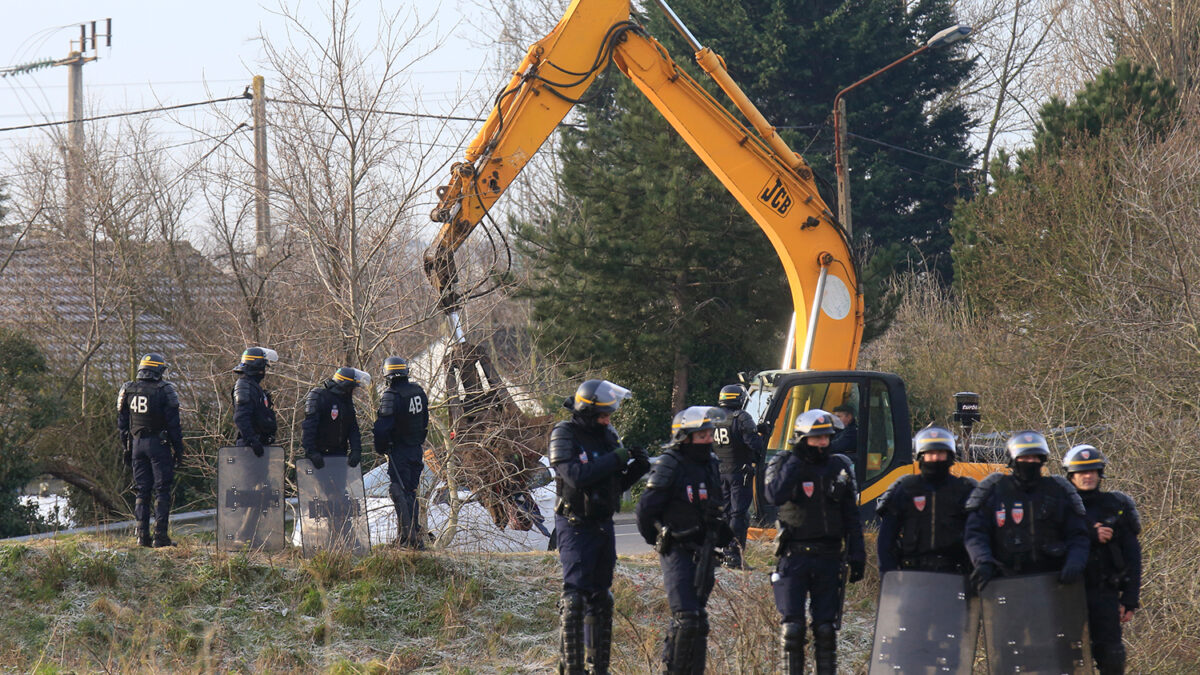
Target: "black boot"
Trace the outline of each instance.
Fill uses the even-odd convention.
[[[590,674],[597,675],[607,675],[610,662],[612,635],[612,624],[614,600],[610,591],[596,594],[584,620],[585,650],[585,660]]]
[[[836,631],[832,623],[825,623],[814,626],[814,657],[817,675],[836,675],[837,669],[837,646]]]
[[[697,661],[697,653],[703,654],[705,647],[705,633],[702,629],[704,622],[702,612],[682,611],[674,613],[664,649],[664,672],[673,675],[691,675],[698,672],[703,672],[703,660]],[[696,670],[697,664],[701,670]]]
[[[576,591],[564,591],[558,604],[560,616],[560,659],[558,671],[561,675],[583,675],[585,671],[584,640],[584,615],[585,603],[582,594]]]
[[[785,675],[804,675],[805,663],[806,628],[803,623],[783,623],[781,627],[782,671]]]
[[[138,545],[144,547],[152,547],[152,541],[150,533],[149,516],[149,511],[143,499],[137,498],[135,504],[134,514],[137,522],[136,531]]]
[[[1126,663],[1126,651],[1123,644],[1093,645],[1093,655],[1095,659],[1099,675],[1124,675]]]

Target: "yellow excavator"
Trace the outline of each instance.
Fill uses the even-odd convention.
[[[529,48],[461,162],[452,165],[450,184],[437,188],[438,203],[430,217],[442,227],[425,255],[424,267],[455,335],[447,377],[453,431],[464,475],[480,474],[469,480],[498,525],[527,530],[533,524],[523,484],[539,467],[550,419],[522,415],[484,351],[464,340],[461,316],[468,294],[459,291],[454,255],[535,153],[607,66],[615,67],[635,84],[759,225],[774,247],[788,277],[796,318],[782,369],[757,373],[750,382],[749,411],[770,428],[768,446],[775,451],[784,447],[795,417],[806,409],[849,405],[858,411],[858,468],[863,504],[867,506],[900,476],[913,471],[910,421],[903,382],[896,375],[854,370],[863,331],[863,296],[855,258],[845,232],[819,194],[809,164],[786,144],[728,74],[721,56],[700,44],[664,0],[653,0],[694,50],[696,63],[710,76],[745,121],[729,111],[673,60],[664,47],[631,18],[630,0],[573,0],[552,32]],[[986,475],[993,465],[959,465],[959,472]]]

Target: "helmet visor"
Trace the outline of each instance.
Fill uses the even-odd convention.
[[[606,414],[614,412],[619,409],[622,401],[632,396],[631,392],[627,389],[604,379],[597,388],[594,395],[596,399],[587,402],[593,404],[600,414]]]
[[[355,368],[354,371],[354,375],[355,383],[360,386],[368,386],[371,382],[371,376],[368,372]]]

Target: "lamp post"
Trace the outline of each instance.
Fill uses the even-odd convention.
[[[849,238],[852,232],[848,171],[843,154],[843,147],[846,142],[845,103],[842,96],[864,83],[881,74],[929,49],[948,45],[967,37],[972,30],[970,26],[959,24],[940,31],[915,50],[839,91],[834,99],[835,167],[837,179],[838,207],[838,218]]]

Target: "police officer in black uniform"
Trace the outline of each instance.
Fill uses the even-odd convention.
[[[126,465],[132,467],[136,491],[135,516],[137,523],[137,539],[140,546],[166,547],[174,545],[168,534],[168,527],[175,467],[181,461],[184,448],[180,423],[178,396],[172,384],[162,379],[167,367],[164,357],[157,353],[148,353],[141,358],[135,380],[124,384],[119,391],[117,401],[118,416],[117,425],[125,446],[124,459]],[[150,511],[149,504],[152,490],[155,498],[155,526],[152,540],[149,527]]]
[[[556,533],[563,573],[563,590],[559,603],[561,624],[559,673],[607,673],[611,649],[613,598],[610,590],[616,558],[612,515],[619,510],[621,494],[649,470],[648,456],[641,449],[625,449],[610,422],[611,415],[629,395],[629,390],[606,380],[592,379],[580,384],[573,399],[567,399],[563,405],[573,412],[570,420],[558,422],[552,429],[549,447],[550,462],[554,470],[557,494],[556,513]]]
[[[970,571],[970,561],[963,543],[966,518],[965,504],[978,482],[970,478],[950,475],[950,469],[956,458],[956,443],[953,434],[945,428],[931,426],[919,431],[914,440],[920,473],[904,476],[891,485],[876,507],[880,520],[878,543],[879,570],[881,574],[900,569],[968,575]]]
[[[391,356],[384,360],[384,377],[387,385],[382,394],[373,433],[376,452],[386,457],[388,462],[389,490],[398,518],[398,545],[424,549],[424,544],[419,531],[417,492],[423,467],[423,445],[427,436],[429,415],[427,394],[421,386],[409,380],[407,361],[399,356]]]
[[[1101,675],[1124,675],[1126,652],[1123,644],[1121,624],[1130,620],[1138,607],[1142,566],[1142,553],[1138,536],[1141,530],[1140,518],[1132,498],[1122,492],[1101,490],[1100,486],[1107,462],[1105,456],[1092,445],[1076,445],[1065,455],[1062,467],[1078,492],[1085,507],[1091,547],[1084,575],[1088,609],[1088,617],[1092,654]]]
[[[354,390],[359,386],[370,385],[370,374],[352,367],[339,367],[331,379],[312,389],[307,396],[305,406],[305,417],[302,423],[302,446],[306,456],[317,470],[324,468],[324,455],[348,456],[348,466],[357,466],[361,458],[361,436],[353,399]]]
[[[1058,572],[1061,583],[1074,583],[1082,577],[1088,557],[1089,545],[1084,506],[1076,490],[1062,476],[1042,476],[1042,470],[1049,455],[1048,445],[1043,435],[1034,431],[1022,431],[1010,438],[1006,445],[1012,474],[993,473],[982,481],[969,497],[966,507],[968,513],[964,541],[974,568],[972,579],[980,592],[997,575],[1006,576]]]
[[[237,432],[236,445],[251,447],[256,457],[262,457],[266,446],[274,443],[277,430],[277,421],[270,394],[261,386],[269,365],[278,361],[278,355],[274,350],[258,347],[250,347],[242,353],[241,360],[234,370],[239,376],[232,390],[233,410],[233,419]]]
[[[817,675],[835,675],[837,636],[842,611],[843,573],[843,554],[849,565],[849,583],[863,579],[866,557],[853,465],[846,456],[829,452],[830,439],[842,423],[824,410],[814,409],[797,416],[789,451],[781,451],[771,459],[766,472],[765,496],[768,502],[779,507],[778,563],[772,578],[776,606],[781,615],[781,643],[785,673],[798,675],[804,673],[805,621],[805,602],[808,597],[813,629],[815,662]]]
[[[705,608],[714,580],[715,548],[728,544],[733,534],[723,513],[719,463],[712,451],[716,421],[725,415],[721,410],[704,406],[692,406],[676,414],[672,426],[672,441],[656,462],[637,506],[637,525],[644,539],[658,550],[672,621],[664,646],[663,660],[667,674],[704,673],[709,622]]]
[[[756,429],[755,420],[743,409],[746,399],[746,391],[741,385],[727,385],[719,392],[719,406],[727,411],[725,415],[715,422],[713,449],[720,462],[721,486],[724,497],[724,509],[735,536],[724,552],[723,565],[733,568],[743,568],[742,551],[744,550],[749,522],[748,513],[752,499],[756,468],[764,460],[765,442]]]

